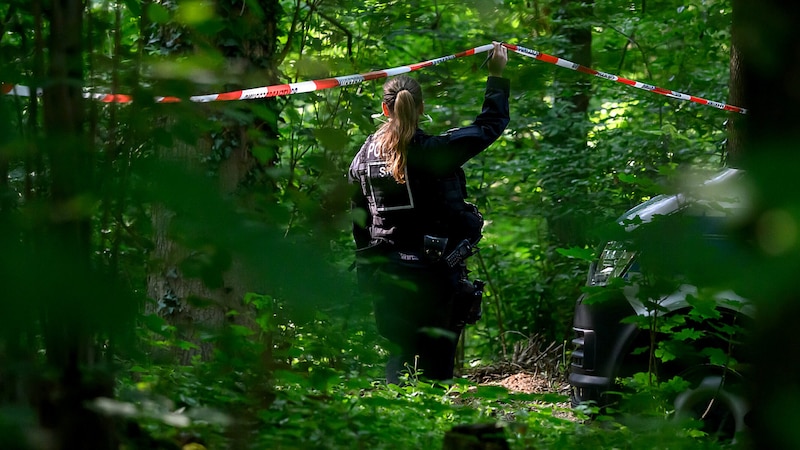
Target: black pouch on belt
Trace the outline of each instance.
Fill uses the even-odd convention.
[[[431,262],[436,262],[442,259],[446,246],[447,248],[448,238],[425,235],[423,245],[423,251],[427,260]]]

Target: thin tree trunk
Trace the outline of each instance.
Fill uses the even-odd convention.
[[[729,95],[728,100],[729,104],[746,108],[744,94],[744,85],[741,73],[742,68],[741,63],[741,57],[739,49],[742,44],[739,40],[743,39],[742,32],[737,24],[732,24],[731,31],[730,68]],[[738,167],[743,145],[742,141],[741,130],[744,125],[745,116],[739,113],[730,113],[730,117],[727,123],[727,142],[724,154],[726,165],[732,167]]]
[[[592,79],[581,73],[573,71],[556,71],[555,76],[556,96],[554,103],[557,110],[561,112],[561,124],[571,124],[564,127],[562,131],[548,138],[559,149],[558,160],[568,162],[552,168],[553,173],[563,172],[567,168],[577,167],[574,161],[586,157],[587,135],[590,125],[588,118],[588,108],[591,97]],[[558,18],[565,24],[555,32],[564,36],[568,39],[568,46],[564,51],[564,58],[587,67],[592,67],[592,29],[585,21],[591,16],[594,4],[593,0],[562,0]],[[555,199],[548,222],[551,236],[555,239],[557,245],[578,245],[583,243],[589,222],[574,206],[572,199],[561,197],[562,186],[551,186],[549,189]],[[563,173],[555,177],[560,180],[582,178],[579,174]],[[565,101],[569,102],[568,108],[560,108],[558,104]]]
[[[60,449],[111,449],[115,447],[108,423],[101,417],[87,408],[87,403],[99,396],[112,396],[112,385],[89,384],[87,372],[93,361],[91,342],[93,333],[83,315],[73,310],[81,304],[70,300],[82,298],[78,293],[89,281],[87,277],[91,274],[90,257],[91,222],[88,214],[81,210],[80,201],[89,192],[92,176],[90,147],[85,130],[85,106],[81,90],[83,82],[83,2],[79,0],[54,0],[45,12],[50,24],[48,82],[43,95],[44,118],[51,177],[50,194],[52,219],[51,232],[55,239],[57,254],[65,255],[65,261],[71,266],[65,269],[79,277],[68,280],[63,289],[71,292],[59,292],[55,289],[46,290],[44,294],[52,297],[44,299],[43,323],[47,363],[59,373],[40,398],[39,415],[42,426],[52,430],[56,446]]]

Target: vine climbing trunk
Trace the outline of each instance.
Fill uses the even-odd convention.
[[[182,217],[162,203],[153,208],[152,219],[155,236],[154,260],[158,262],[148,276],[148,296],[155,301],[148,310],[160,315],[178,328],[183,347],[179,360],[186,365],[196,356],[203,360],[210,360],[215,349],[213,341],[200,338],[218,335],[228,323],[248,326],[253,320],[246,315],[231,312],[248,312],[242,302],[246,292],[253,290],[249,277],[238,256],[206,239],[190,244],[179,242],[168,231]],[[278,154],[277,142],[279,107],[276,99],[262,99],[243,102],[229,102],[213,112],[198,105],[190,106],[198,121],[209,121],[219,125],[212,138],[210,128],[203,126],[196,127],[193,140],[162,149],[162,159],[180,167],[187,167],[198,173],[214,173],[218,193],[235,202],[246,201],[239,194],[245,184],[258,180],[269,184],[269,177],[262,176],[264,170]],[[226,26],[211,38],[212,43],[228,63],[227,82],[216,86],[221,91],[228,91],[260,84],[277,84],[279,21],[283,12],[277,0],[262,0],[244,3],[227,0],[219,0],[215,3],[217,18]],[[203,264],[200,276],[188,269]],[[227,119],[246,116],[252,118],[244,122]],[[256,158],[254,150],[267,157]],[[220,114],[222,108],[230,114]]]

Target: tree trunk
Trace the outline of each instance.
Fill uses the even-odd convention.
[[[730,70],[729,93],[728,102],[729,104],[746,108],[744,96],[744,87],[741,72],[742,68],[741,63],[741,57],[739,49],[743,44],[740,40],[745,38],[744,33],[737,24],[734,23],[731,28]],[[725,160],[727,166],[732,167],[738,167],[743,144],[742,142],[741,129],[744,124],[745,116],[739,113],[729,113],[730,117],[727,123],[727,143],[725,151]]]
[[[152,209],[152,219],[155,236],[154,260],[159,262],[148,277],[148,296],[156,301],[148,312],[157,312],[181,330],[179,338],[198,347],[181,351],[180,361],[187,365],[196,354],[206,361],[212,356],[213,344],[199,341],[199,336],[204,332],[216,333],[230,320],[244,326],[253,322],[247,315],[228,316],[230,310],[242,311],[244,294],[255,289],[246,282],[247,278],[240,261],[233,255],[229,266],[219,275],[221,286],[209,286],[200,279],[187,277],[180,267],[187,259],[202,256],[214,258],[212,254],[200,255],[204,250],[188,248],[177,243],[167,232],[175,213],[160,205]],[[244,74],[259,73],[258,83],[274,84],[278,81],[276,56],[277,34],[280,6],[276,0],[262,0],[258,2],[263,16],[249,6],[225,0],[218,0],[217,11],[222,21],[230,25],[215,38],[232,66]],[[233,196],[242,184],[263,163],[254,157],[251,151],[254,146],[272,146],[272,154],[277,154],[277,121],[279,110],[275,99],[250,100],[248,106],[235,101],[224,106],[233,109],[247,109],[257,102],[265,103],[273,113],[274,120],[269,121],[259,118],[248,124],[227,124],[220,134],[228,138],[224,145],[237,144],[227,149],[228,156],[218,165],[217,180],[219,191],[226,196]],[[199,170],[203,164],[200,159],[212,152],[210,140],[202,136],[194,146],[181,144],[166,150],[162,157]],[[222,90],[228,91],[253,86],[225,85]],[[216,249],[224,253],[227,249]]]
[[[194,251],[178,244],[168,232],[174,213],[161,204],[157,204],[152,207],[151,218],[155,234],[152,258],[159,263],[153,267],[159,270],[148,274],[148,297],[157,302],[146,309],[146,313],[155,313],[163,317],[178,329],[179,349],[178,360],[180,364],[188,365],[197,354],[204,361],[211,359],[213,352],[213,344],[200,338],[203,333],[214,334],[225,324],[225,313],[236,305],[226,297],[224,289],[212,289],[206,286],[202,279],[185,276],[180,268],[182,262],[191,255]]]
[[[41,426],[52,431],[54,446],[60,449],[110,449],[115,447],[109,425],[104,418],[87,408],[87,404],[99,396],[112,396],[113,383],[105,381],[97,382],[90,381],[94,361],[92,343],[95,324],[80,312],[81,308],[91,308],[92,303],[80,294],[90,281],[91,229],[90,215],[83,204],[91,189],[92,167],[89,141],[85,129],[85,104],[81,89],[83,82],[83,2],[79,0],[54,0],[45,12],[50,25],[48,81],[43,97],[46,145],[50,169],[50,204],[51,223],[48,230],[52,240],[43,235],[38,245],[47,252],[39,256],[48,264],[47,257],[59,256],[65,267],[51,267],[44,270],[63,271],[74,276],[50,279],[66,284],[44,290],[42,322],[47,363],[56,372],[52,379],[44,378],[40,387],[38,409]]]
[[[582,22],[592,16],[594,0],[561,0],[561,13],[565,21],[577,21],[577,24],[568,24],[558,32],[568,38],[569,47],[565,57],[569,60],[587,67],[592,67],[592,30],[589,24]],[[563,80],[565,92],[571,92],[569,100],[572,104],[572,112],[586,114],[591,96],[591,78],[574,71],[558,71],[557,79]]]
[[[573,189],[563,189],[572,184],[572,180],[584,178],[582,174],[574,172],[580,165],[575,163],[587,157],[587,136],[590,125],[588,118],[588,108],[591,97],[592,80],[583,73],[567,70],[557,70],[555,74],[554,84],[556,91],[554,98],[554,106],[561,131],[548,138],[558,150],[553,160],[555,164],[549,170],[557,184],[547,187],[553,198],[553,204],[548,219],[550,234],[555,240],[555,245],[562,246],[579,245],[585,241],[589,223],[588,218],[582,216],[579,205],[582,198],[576,199],[569,196],[564,196],[563,192],[575,193]],[[592,67],[592,30],[585,20],[592,15],[594,0],[562,0],[558,14],[559,20],[563,24],[555,33],[565,36],[568,40],[568,45],[559,56],[587,67]]]

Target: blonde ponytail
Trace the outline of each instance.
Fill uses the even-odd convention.
[[[407,147],[417,129],[420,110],[422,103],[422,93],[421,88],[417,82],[408,76],[398,76],[387,81],[384,86],[384,101],[390,113],[389,121],[382,125],[376,134],[377,143],[388,163],[388,168],[394,179],[402,185],[406,182],[405,173],[407,158]]]

